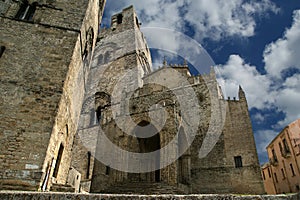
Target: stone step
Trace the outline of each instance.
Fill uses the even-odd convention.
[[[144,194],[148,195],[153,194],[184,194],[184,191],[183,191],[177,187],[169,185],[163,182],[154,182],[156,183],[148,182],[124,182],[122,183],[118,183],[114,185],[109,187],[101,192],[101,193],[114,194]]]

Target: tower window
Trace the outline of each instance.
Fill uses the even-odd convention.
[[[101,107],[98,107],[96,113],[97,121],[100,122],[101,118]]]
[[[121,14],[120,13],[117,17],[117,23],[120,24],[122,23],[123,19],[123,15]]]
[[[24,1],[21,5],[19,10],[16,16],[14,16],[18,19],[30,21],[32,21],[33,16],[36,10],[36,6],[37,4],[36,2],[32,4],[30,4],[26,1]]]
[[[240,156],[235,156],[234,158],[235,164],[235,168],[239,168],[243,167],[242,164],[242,157]]]
[[[271,177],[271,175],[269,167],[268,169],[268,175],[270,179]]]
[[[1,58],[5,50],[5,46],[0,46],[0,58]]]
[[[106,166],[105,174],[108,175],[110,174],[110,167],[108,166]]]
[[[90,170],[91,158],[91,154],[90,150],[87,154],[87,172],[86,170],[87,174],[86,172],[86,178],[89,179],[90,174]]]

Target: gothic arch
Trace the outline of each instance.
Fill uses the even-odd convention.
[[[97,120],[100,121],[102,113],[102,110],[107,107],[110,106],[111,102],[111,96],[108,94],[104,92],[97,92],[95,95],[95,107]]]
[[[161,147],[161,141],[160,135],[155,126],[148,122],[143,120],[134,128],[134,134],[135,134],[138,141],[138,145],[139,153],[146,153],[153,152],[160,149]],[[156,170],[151,172],[138,174],[138,179],[143,181],[152,182],[159,182],[161,179],[161,173],[159,168],[160,164],[160,156],[159,156],[154,159],[156,160],[150,160],[146,162],[149,167],[154,167],[159,170]],[[153,136],[145,138],[145,134],[143,133],[139,133],[142,131],[149,131],[149,134]],[[139,137],[139,136],[143,135],[143,138]],[[144,164],[146,163],[141,163]]]

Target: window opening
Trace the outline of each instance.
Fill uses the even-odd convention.
[[[1,58],[5,50],[5,46],[0,46],[0,58]]]
[[[54,170],[53,177],[57,178],[59,168],[61,161],[64,148],[64,147],[61,143],[60,145],[57,158],[56,161],[56,162]]]
[[[285,174],[283,168],[281,168],[281,172],[282,172],[283,179],[285,179]]]
[[[292,172],[292,176],[295,176],[295,171],[294,173],[293,165],[291,163],[290,166]]]
[[[106,169],[105,174],[108,175],[110,174],[110,167],[108,166],[106,166]]]
[[[90,150],[87,154],[87,166],[86,179],[89,179],[90,174],[90,170],[91,158],[91,153]]]
[[[18,12],[16,16],[17,20],[18,19],[30,21],[32,21],[32,19],[36,10],[36,7],[37,3],[35,2],[32,4],[30,4],[26,1],[22,3]]]
[[[288,145],[286,139],[284,139],[282,140],[284,145],[284,149],[286,153],[290,153],[290,150]]]
[[[278,162],[278,160],[274,149],[272,149],[272,153],[274,161],[274,162]]]
[[[242,166],[242,157],[240,156],[235,156],[234,159],[235,163],[235,167],[237,168],[241,168]]]
[[[117,23],[120,24],[122,23],[123,19],[123,15],[121,14],[120,13],[117,17]]]
[[[275,172],[274,175],[276,183],[278,183],[277,174]]]

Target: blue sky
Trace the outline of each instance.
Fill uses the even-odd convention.
[[[225,92],[225,96],[237,96],[238,85],[242,85],[247,97],[260,163],[267,162],[267,155],[265,151],[266,145],[287,125],[300,117],[300,9],[300,0],[294,0],[253,0],[249,1],[243,0],[152,0],[145,1],[137,0],[121,0],[119,1],[107,1],[103,25],[110,24],[110,16],[127,6],[134,5],[143,27],[158,27],[171,29],[185,34],[194,39],[202,45],[213,60],[220,74],[218,80]]]

